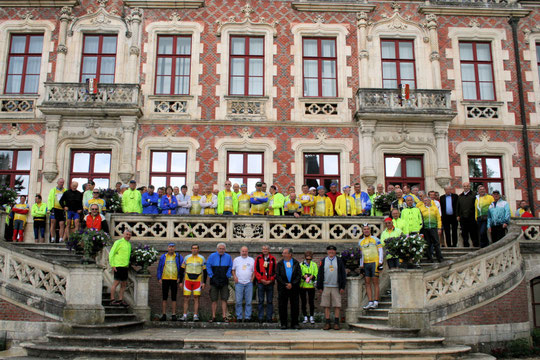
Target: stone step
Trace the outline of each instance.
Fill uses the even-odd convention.
[[[71,332],[74,334],[115,334],[142,329],[144,324],[144,321],[127,321],[125,322],[120,322],[103,324],[95,325],[71,325]]]
[[[409,328],[397,328],[391,327],[387,325],[369,324],[361,323],[349,323],[348,325],[350,329],[366,334],[384,337],[417,337],[421,329]]]
[[[107,347],[122,345],[127,348],[141,348],[141,347],[153,349],[180,349],[184,348],[184,339],[157,339],[146,337],[118,336],[96,335],[71,335],[49,334],[47,336],[51,345],[82,346],[89,346],[87,345]]]
[[[200,321],[196,322],[190,321],[170,321],[170,315],[167,316],[168,321],[152,321],[150,326],[154,328],[183,329],[209,329],[232,330],[275,330],[280,329],[280,323],[278,322],[258,324],[258,321],[244,322],[231,322],[227,323],[220,321],[210,323],[206,321]],[[300,329],[305,330],[319,330],[324,327],[324,323],[304,324],[300,322]]]
[[[137,319],[136,315],[131,313],[124,313],[116,314],[106,313],[105,316],[105,323],[112,323],[125,322],[136,321]]]
[[[386,316],[387,318],[390,309],[388,308],[376,308],[378,309],[373,309],[365,310],[366,315],[371,316]]]
[[[62,262],[81,262],[82,258],[84,258],[80,255],[72,254],[65,254],[61,253],[57,254],[51,253],[41,253],[40,255],[44,256],[57,261]]]
[[[125,307],[115,306],[104,306],[105,312],[107,314],[126,314],[130,313],[130,312],[129,308]]]
[[[387,325],[388,323],[388,316],[382,316],[384,315],[378,316],[371,316],[365,315],[363,316],[358,316],[358,321],[361,323],[366,324],[370,324]]]
[[[392,305],[391,301],[380,301],[378,305],[379,305],[379,309],[389,309],[393,306]]]

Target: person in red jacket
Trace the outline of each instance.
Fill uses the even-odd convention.
[[[338,185],[336,182],[332,182],[330,186],[330,191],[326,194],[330,199],[331,200],[334,211],[334,215],[335,213],[335,206],[337,197],[341,195],[341,194],[338,190]]]
[[[99,213],[99,204],[91,204],[90,207],[90,213],[84,217],[83,228],[94,229],[98,231],[102,230],[107,233],[109,233],[109,228],[105,216]]]
[[[276,258],[270,254],[268,245],[262,245],[262,253],[255,258],[255,276],[257,281],[258,291],[258,300],[259,298],[258,309],[259,323],[264,323],[264,301],[266,295],[266,303],[267,307],[266,312],[266,322],[272,322],[273,310],[273,303],[274,285],[276,274]]]

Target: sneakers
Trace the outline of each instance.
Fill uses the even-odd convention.
[[[311,317],[309,319],[311,324],[315,324],[315,321],[313,316],[309,316]]]
[[[183,315],[180,319],[180,321],[185,321],[183,322],[187,321],[187,314],[183,314]]]
[[[308,317],[306,316],[304,316],[303,324],[307,324],[308,322]]]
[[[373,303],[371,300],[368,304],[363,307],[364,310],[368,310],[372,308],[373,304]]]
[[[51,237],[49,241],[49,243],[55,243],[55,238],[53,237]]]
[[[374,301],[372,306],[371,309],[377,309],[378,307],[378,301]]]
[[[194,314],[193,317],[193,321],[195,322],[199,321],[199,317],[198,314]]]
[[[64,242],[63,238],[59,238],[59,243],[63,243]]]
[[[162,320],[162,322],[167,320],[166,314],[163,314],[160,319],[161,322]]]

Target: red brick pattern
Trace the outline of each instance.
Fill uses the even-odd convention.
[[[0,298],[0,320],[19,321],[42,322],[56,322],[56,320],[40,315],[15,305]]]
[[[452,318],[435,324],[439,326],[458,325],[482,325],[501,324],[525,322],[529,321],[528,308],[527,281],[523,280],[516,288],[502,297],[492,302],[474,310]]]

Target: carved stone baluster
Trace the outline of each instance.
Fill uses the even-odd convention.
[[[66,55],[68,50],[66,45],[67,31],[68,25],[72,18],[72,8],[67,6],[63,6],[61,10],[60,19],[59,40],[58,38],[57,55],[56,65],[55,82],[62,82],[64,79],[65,61]]]
[[[61,115],[48,115],[46,118],[46,130],[45,143],[44,150],[45,148],[43,175],[49,183],[53,181],[57,176],[58,174],[57,162],[56,164],[57,146],[59,129],[61,125]]]
[[[362,167],[361,176],[364,182],[369,186],[374,184],[377,178],[373,164],[373,136],[375,132],[376,120],[362,120],[360,124],[360,142],[362,147],[361,156],[361,161]]]

